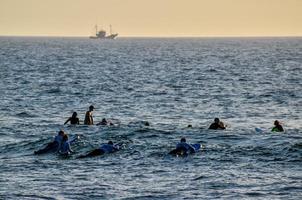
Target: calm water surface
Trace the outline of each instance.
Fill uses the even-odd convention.
[[[128,39],[122,38],[112,41],[101,41],[77,38],[26,38],[0,37],[0,199],[301,199],[302,195],[302,47],[302,38],[161,39]],[[80,140],[72,147],[74,154],[67,159],[54,154],[35,156],[33,152],[42,147],[52,139],[61,128],[71,135],[80,134]],[[97,122],[106,116],[116,123],[114,127],[86,126],[63,126],[64,121],[76,110],[82,122],[85,112],[92,103],[95,107],[94,118]],[[166,154],[172,149],[183,135],[189,143],[201,143],[203,147],[200,152],[185,158],[170,157]],[[76,159],[76,157],[97,147],[109,140],[123,143],[122,149],[115,154],[85,159]],[[215,117],[220,117],[228,126],[227,131],[211,131],[206,129]],[[269,132],[275,118],[282,122],[286,132],[281,134]],[[150,121],[150,127],[144,127],[140,121]],[[255,126],[264,129],[264,133],[255,132]],[[186,128],[188,124],[192,124],[193,128]]]

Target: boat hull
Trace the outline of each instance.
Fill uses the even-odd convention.
[[[103,37],[91,36],[88,38],[93,39],[114,39],[119,35],[117,34],[113,34]]]

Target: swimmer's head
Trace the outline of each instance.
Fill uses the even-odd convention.
[[[280,125],[280,122],[277,120],[275,120],[274,123],[275,126]]]
[[[112,141],[108,141],[109,146],[110,145],[113,145],[113,142]]]
[[[183,138],[181,138],[180,142],[186,142],[186,140],[183,136]]]
[[[72,117],[75,118],[77,117],[77,112],[73,112]]]
[[[215,118],[214,121],[215,123],[219,123],[220,122],[219,118]]]
[[[58,135],[63,136],[65,134],[63,130],[60,130],[58,133]]]
[[[89,108],[90,111],[93,111],[94,110],[94,106],[92,104]]]

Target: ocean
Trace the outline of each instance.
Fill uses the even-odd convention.
[[[0,37],[0,199],[186,199],[302,199],[302,38],[119,38],[115,40],[91,40],[83,38],[12,37]],[[72,146],[73,154],[66,158],[54,153],[34,155],[34,151],[44,147],[62,129],[71,136],[79,135],[80,139]],[[76,110],[82,125],[85,113],[91,104],[96,108],[93,112],[95,124],[105,118],[110,119],[115,126],[78,126],[62,125]],[[202,145],[200,152],[184,157],[173,157],[168,154],[179,141],[181,137],[185,137],[188,143],[198,143]],[[77,159],[78,155],[82,155],[109,141],[122,144],[118,152],[91,158]],[[219,117],[227,126],[226,130],[207,130],[215,117]],[[280,120],[285,130],[284,134],[270,132],[275,120]],[[254,131],[258,127],[265,131],[261,132]],[[144,126],[145,121],[149,122],[151,126]]]

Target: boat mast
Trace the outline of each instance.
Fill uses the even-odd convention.
[[[96,24],[95,26],[96,32],[96,36],[98,32],[98,28]]]

